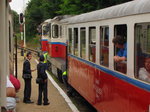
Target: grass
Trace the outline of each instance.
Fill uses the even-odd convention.
[[[30,38],[27,42],[27,47],[30,48],[35,49],[39,49],[40,47],[40,37],[38,36],[33,37],[35,38]]]

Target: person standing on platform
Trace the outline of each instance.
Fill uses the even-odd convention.
[[[49,105],[48,99],[47,96],[47,77],[46,70],[46,66],[44,62],[44,57],[42,54],[39,59],[40,62],[39,63],[37,66],[37,75],[38,73],[37,79],[38,79],[40,80],[36,81],[39,85],[39,91],[38,89],[39,93],[38,98],[37,105],[41,105],[42,103],[42,92],[44,96],[43,100],[44,100],[43,106],[44,105]]]
[[[26,59],[23,64],[23,78],[25,83],[24,92],[24,97],[23,102],[26,103],[32,103],[34,102],[30,100],[31,94],[31,81],[32,77],[31,72],[35,71],[36,70],[31,70],[30,60],[32,59],[32,55],[31,52],[28,52],[26,56]]]

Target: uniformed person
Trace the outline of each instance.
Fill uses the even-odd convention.
[[[46,69],[48,69],[47,59],[48,53],[46,52],[43,54],[44,58],[44,62],[46,66]]]
[[[38,82],[39,88],[39,92],[37,105],[41,105],[42,103],[42,92],[44,96],[43,100],[44,100],[43,106],[44,105],[49,105],[47,94],[48,90],[47,92],[47,80],[46,67],[44,62],[43,64],[44,60],[44,56],[42,54],[39,59],[40,62],[39,63],[37,66],[37,74],[38,74],[37,78],[41,80]]]
[[[22,76],[24,80],[25,84],[24,91],[24,97],[23,102],[26,103],[34,103],[30,100],[31,94],[31,81],[32,77],[31,72],[35,71],[36,70],[31,70],[30,60],[32,59],[32,55],[31,52],[28,52],[26,58],[26,59],[23,64],[23,76]]]
[[[65,85],[68,90],[68,80],[67,75],[67,71],[64,71],[62,75],[62,79],[64,84],[65,84]]]

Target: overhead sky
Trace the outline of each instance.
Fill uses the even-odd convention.
[[[24,7],[28,5],[26,4],[31,0],[12,0],[11,4],[10,2],[11,9],[16,11],[18,14],[22,12],[23,12]]]

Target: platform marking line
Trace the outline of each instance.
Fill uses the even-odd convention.
[[[51,82],[55,87],[55,89],[56,87],[59,92],[63,97],[73,112],[80,112],[72,102],[68,96],[66,94],[58,85],[53,79],[50,74],[46,71],[48,77]],[[35,58],[36,63],[38,63],[38,62]]]

